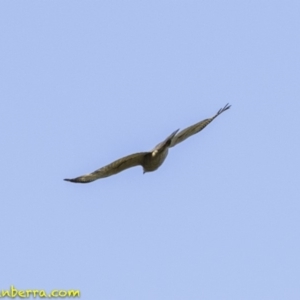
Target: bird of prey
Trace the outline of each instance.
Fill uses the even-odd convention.
[[[199,122],[183,130],[178,133],[179,129],[175,131],[170,135],[162,142],[157,145],[152,151],[148,152],[141,152],[129,155],[119,159],[89,174],[84,175],[71,179],[65,179],[63,180],[78,183],[87,183],[116,174],[126,169],[140,165],[143,167],[144,173],[149,172],[155,171],[161,166],[165,159],[168,153],[168,149],[174,146],[202,130],[218,116],[225,111],[229,109],[231,105],[227,104],[222,108],[212,117]]]

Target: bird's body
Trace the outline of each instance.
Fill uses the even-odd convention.
[[[146,155],[144,160],[143,167],[144,173],[149,172],[151,172],[157,170],[162,164],[166,158],[168,154],[168,148],[165,149],[159,153],[155,152],[156,151],[151,152],[147,155]]]
[[[89,174],[84,175],[73,179],[64,179],[64,180],[77,183],[88,183],[98,179],[107,177],[118,173],[128,168],[134,167],[140,165],[143,167],[144,173],[154,171],[158,169],[162,164],[166,158],[168,154],[168,149],[176,145],[192,135],[197,133],[207,126],[211,122],[219,115],[231,107],[227,104],[224,108],[220,109],[217,114],[212,117],[213,118],[206,119],[187,128],[181,131],[177,134],[179,129],[175,131],[162,142],[157,145],[152,151],[148,152],[143,152],[132,154],[117,160]]]
[[[160,167],[166,158],[168,154],[168,149],[174,137],[179,130],[179,129],[175,131],[168,137],[162,142],[157,145],[149,154],[145,156],[143,164],[144,173],[154,171]]]

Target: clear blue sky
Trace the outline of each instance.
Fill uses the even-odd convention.
[[[0,175],[1,219],[0,291],[13,285],[20,289],[81,289],[81,299],[176,300],[189,299],[257,299],[300,299],[300,186],[299,182],[300,152],[300,1],[75,1],[0,1],[1,48],[0,87],[1,169]],[[177,128],[183,128],[213,115],[228,102],[232,104],[231,108],[198,134],[172,149],[164,164],[155,172],[142,175],[142,168],[133,168],[117,175],[85,185],[68,183],[62,180],[90,172],[124,155],[149,150]]]

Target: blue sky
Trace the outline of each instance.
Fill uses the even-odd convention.
[[[300,299],[300,210],[299,193],[300,141],[299,137],[300,85],[300,1],[212,1],[0,1],[1,66],[0,70],[1,186],[1,231],[0,290],[15,286],[19,289],[80,289],[83,299],[291,299]],[[117,175],[85,185],[68,183],[62,180],[87,173],[131,153],[150,150],[172,132],[212,116],[228,102],[233,106],[201,132],[171,149],[165,163],[155,172],[142,175],[142,168],[132,168]]]

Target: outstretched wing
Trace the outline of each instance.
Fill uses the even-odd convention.
[[[139,152],[141,153],[137,153],[126,156],[111,163],[89,174],[84,175],[73,179],[65,179],[63,180],[78,183],[88,183],[98,179],[107,177],[118,173],[126,169],[140,165],[142,165],[144,161],[144,157],[150,152]]]
[[[212,117],[199,122],[179,132],[172,140],[170,147],[172,147],[183,141],[192,135],[197,133],[203,129],[210,123],[218,116],[223,112],[227,110],[232,106],[228,104],[227,104],[217,112],[217,114]]]

